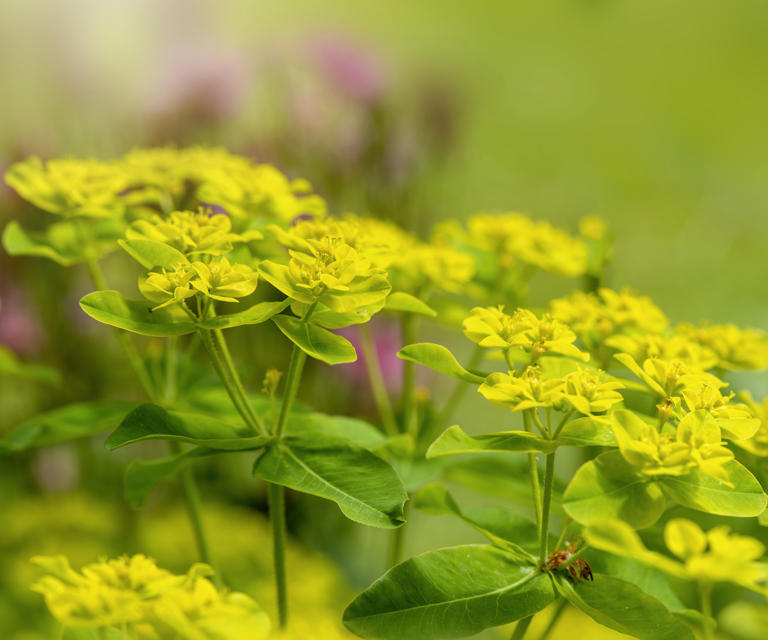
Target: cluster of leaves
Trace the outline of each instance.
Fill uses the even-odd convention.
[[[463,225],[443,223],[426,242],[388,222],[354,215],[332,217],[308,184],[220,149],[139,149],[115,161],[34,159],[12,166],[6,180],[26,200],[59,218],[42,231],[25,231],[14,221],[5,230],[2,241],[9,254],[47,257],[65,266],[85,262],[98,290],[83,297],[79,305],[91,318],[115,328],[150,401],[142,404],[96,402],[64,407],[21,424],[0,446],[9,452],[108,431],[109,450],[147,440],[167,440],[171,456],[132,462],[125,474],[125,498],[139,507],[153,487],[178,475],[188,484],[195,459],[254,451],[253,475],[270,484],[281,625],[286,617],[280,562],[283,487],[331,500],[352,521],[384,529],[402,528],[409,491],[419,510],[456,516],[484,534],[491,543],[441,549],[397,564],[349,606],[343,620],[352,631],[366,637],[427,639],[464,635],[529,617],[556,600],[567,601],[608,627],[642,638],[692,637],[691,627],[712,631],[711,586],[724,578],[712,569],[730,547],[742,549],[744,580],[735,584],[764,593],[764,573],[752,566],[763,550],[716,527],[706,535],[692,533],[695,523],[669,525],[668,547],[686,566],[644,546],[637,530],[650,540],[668,510],[752,519],[763,514],[767,499],[758,479],[768,452],[767,407],[729,389],[723,376],[733,370],[758,370],[768,367],[768,336],[729,325],[672,325],[649,298],[600,286],[612,254],[606,227],[596,217],[583,219],[578,237],[517,213],[474,215]],[[294,404],[307,357],[331,365],[356,361],[356,347],[335,330],[357,325],[382,428],[352,418],[320,414]],[[227,345],[225,330],[270,322],[294,349],[285,374],[269,369],[260,396],[245,391]],[[376,313],[394,314],[402,326],[403,386],[397,410],[382,383],[367,324]],[[506,431],[471,435],[455,425],[442,432],[465,389],[473,386],[490,402],[522,416],[521,423]],[[178,367],[189,366],[196,346],[202,343],[228,397],[207,403],[176,384]],[[532,514],[531,520],[507,509],[463,509],[437,479],[441,477],[497,492],[504,487]],[[475,354],[465,367],[443,345],[415,342],[416,318],[436,316],[475,344]],[[532,276],[538,271],[583,280],[583,289],[537,310],[524,306]],[[117,247],[137,262],[139,300],[107,288],[98,261]],[[442,407],[416,394],[414,365],[418,363],[458,379],[455,391]],[[129,334],[165,339],[165,379],[152,379]],[[584,463],[566,482],[555,477],[556,454],[562,446],[583,451]],[[662,572],[652,583],[637,584],[620,569],[616,555]],[[700,585],[701,602],[679,595],[663,574]],[[46,591],[53,612],[67,622],[64,604],[52,602],[60,581]],[[585,544],[562,545],[568,531],[582,534]],[[599,552],[600,570],[591,573],[585,558]],[[561,525],[559,541],[550,536],[550,519]],[[690,549],[679,542],[690,535]]]

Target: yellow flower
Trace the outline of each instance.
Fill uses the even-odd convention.
[[[540,369],[534,365],[526,368],[522,375],[495,373],[488,376],[478,389],[485,398],[494,403],[518,411],[538,407],[552,407],[558,405],[563,397],[564,381],[560,378],[543,379]]]
[[[618,381],[608,382],[601,382],[602,371],[598,371],[596,375],[580,368],[564,377],[565,386],[563,392],[564,400],[578,412],[587,415],[606,412],[613,406],[624,399],[617,391],[625,386]]]
[[[191,265],[198,278],[191,280],[191,285],[198,291],[215,300],[230,302],[237,302],[238,298],[245,297],[254,292],[258,282],[258,273],[248,266],[243,264],[230,264],[226,257],[221,256],[208,263],[196,261]]]
[[[282,241],[289,247],[289,262],[285,266],[272,261],[264,261],[259,268],[262,275],[271,284],[296,301],[307,304],[319,302],[336,312],[345,312],[367,307],[381,308],[391,288],[387,280],[384,270],[374,265],[371,260],[359,253],[340,236],[325,236],[321,238],[295,236],[289,233]]]
[[[683,391],[699,392],[704,387],[710,387],[717,389],[728,385],[713,375],[689,366],[678,360],[665,360],[658,358],[649,358],[644,361],[641,368],[629,354],[616,354],[615,358],[623,364],[647,385],[649,389],[664,399],[682,397]]]
[[[231,233],[231,219],[226,215],[217,215],[201,210],[196,213],[189,211],[176,211],[165,217],[156,214],[149,220],[137,220],[126,230],[127,239],[150,239],[165,243],[190,256],[199,254],[218,255],[230,252],[234,243],[245,242],[262,238],[262,234],[257,231],[249,231],[239,234]]]
[[[703,581],[720,581],[733,582],[752,587],[760,583],[764,583],[768,577],[765,564],[756,562],[763,554],[765,550],[764,545],[755,538],[730,533],[727,526],[715,527],[704,533],[696,523],[682,518],[676,518],[669,521],[665,527],[664,536],[666,545],[670,551],[684,562],[686,571],[692,578]]]
[[[139,280],[139,288],[142,294],[151,302],[155,303],[154,310],[178,303],[182,303],[187,299],[195,295],[198,291],[192,285],[192,281],[197,277],[197,273],[189,263],[182,263],[170,270],[164,268],[159,272],[151,272]]]
[[[605,239],[607,232],[607,227],[605,222],[599,217],[595,215],[590,215],[584,217],[579,220],[579,234],[584,238],[590,240],[599,241]]]
[[[503,312],[503,307],[477,307],[471,310],[471,315],[464,320],[463,329],[466,336],[481,346],[490,348],[519,349],[525,352],[533,362],[546,353],[565,355],[585,360],[589,357],[572,344],[576,338],[575,334],[565,325],[546,314],[540,318],[528,309],[517,309],[511,316]]]
[[[755,418],[751,410],[747,405],[739,403],[730,404],[734,394],[724,395],[719,389],[709,385],[704,385],[696,389],[685,389],[681,393],[690,412],[704,410],[710,414],[726,436],[731,439],[740,440],[751,438],[760,429],[761,422],[759,418]]]
[[[683,417],[676,429],[667,423],[660,431],[654,426],[644,422],[630,411],[618,410],[612,414],[613,428],[621,453],[628,462],[637,467],[642,474],[651,476],[668,475],[683,475],[696,468],[726,484],[730,484],[723,465],[733,459],[733,454],[722,441],[720,428],[711,416],[704,412],[692,412]]]
[[[253,600],[241,593],[220,593],[207,578],[212,572],[206,565],[194,565],[185,576],[177,576],[157,567],[154,561],[141,555],[88,564],[79,574],[71,569],[65,557],[37,557],[32,560],[49,574],[40,579],[32,588],[43,595],[52,614],[65,627],[76,629],[112,629],[126,632],[132,637],[154,640],[240,640],[266,638],[269,630],[269,620]]]
[[[693,368],[704,370],[712,369],[717,364],[718,359],[715,353],[706,347],[681,335],[668,335],[643,333],[612,335],[604,341],[606,345],[619,351],[631,355],[633,359],[639,362],[651,358],[656,358],[666,360],[677,360]]]
[[[768,367],[768,335],[756,329],[742,329],[732,324],[695,327],[689,324],[681,324],[676,329],[679,333],[695,341],[714,352],[719,360],[717,366],[727,370],[761,370]]]
[[[33,157],[15,164],[6,172],[6,181],[21,197],[48,212],[68,217],[76,216],[97,218],[121,216],[125,209],[125,201],[121,199],[121,194],[128,186],[127,177],[117,164],[90,159],[63,158],[51,160],[44,163],[37,157]]]
[[[758,428],[752,436],[746,439],[733,440],[735,444],[755,455],[762,457],[768,456],[768,397],[764,398],[761,404],[756,403],[748,392],[744,392],[739,395],[744,400],[745,404],[750,410],[753,417],[759,421]]]

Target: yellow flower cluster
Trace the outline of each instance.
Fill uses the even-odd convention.
[[[687,413],[675,428],[668,424],[661,428],[648,424],[629,411],[618,410],[612,413],[613,430],[620,450],[626,461],[637,467],[642,474],[650,476],[669,475],[683,475],[696,468],[726,484],[730,484],[724,465],[735,457],[722,440],[721,429],[710,415],[703,411]]]
[[[287,265],[268,260],[261,263],[259,270],[263,277],[279,290],[297,302],[308,304],[319,302],[335,312],[350,312],[366,307],[382,307],[391,287],[386,277],[386,272],[366,255],[367,251],[360,252],[346,242],[347,227],[340,225],[333,228],[324,221],[304,223],[278,235],[281,243],[289,249],[289,260]]]
[[[207,577],[212,571],[204,565],[194,565],[185,576],[178,576],[157,567],[154,561],[142,555],[102,561],[85,566],[80,574],[73,570],[64,556],[38,557],[32,560],[47,572],[32,588],[43,595],[52,614],[65,627],[76,629],[114,629],[129,634],[138,640],[245,640],[266,638],[269,632],[269,619],[253,600],[241,593],[226,593],[218,591]]]
[[[601,380],[601,372],[594,374],[579,368],[563,377],[546,377],[537,365],[528,366],[520,375],[513,373],[495,373],[488,376],[478,389],[485,398],[496,404],[518,411],[540,407],[550,407],[564,411],[574,410],[584,415],[606,412],[622,400],[622,396],[616,391],[624,386],[618,382]]]
[[[763,556],[765,549],[763,544],[755,538],[730,533],[728,526],[717,526],[705,533],[694,521],[675,517],[666,524],[664,532],[665,544],[670,551],[684,562],[686,573],[692,578],[706,582],[723,581],[740,583],[746,586],[764,585],[768,579],[768,565],[756,561]]]
[[[232,232],[231,219],[226,215],[215,215],[201,208],[197,213],[189,211],[175,211],[164,217],[155,213],[148,219],[137,220],[129,226],[126,232],[126,239],[148,239],[164,243],[178,250],[188,256],[203,254],[212,255],[220,255],[230,252],[235,244],[264,238],[259,231],[252,230],[237,234]]]
[[[740,395],[751,412],[751,416],[758,422],[758,426],[751,437],[747,436],[734,441],[737,445],[755,455],[762,457],[768,456],[768,397],[764,398],[760,404],[754,401],[751,395],[747,392],[740,394]]]
[[[470,315],[463,321],[463,331],[468,338],[482,347],[503,349],[510,355],[509,349],[521,350],[532,364],[545,354],[557,354],[587,360],[589,356],[578,349],[573,343],[577,336],[563,323],[546,313],[540,318],[530,310],[518,309],[511,315],[505,313],[503,307],[477,307],[472,309]]]
[[[716,365],[725,370],[761,370],[768,367],[768,335],[761,331],[754,329],[742,329],[732,324],[722,325],[709,325],[698,327],[688,324],[681,324],[676,328],[677,332],[695,342],[714,353],[717,359]]]

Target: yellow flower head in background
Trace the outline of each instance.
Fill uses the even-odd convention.
[[[768,456],[768,397],[764,398],[761,403],[757,403],[747,391],[739,394],[744,403],[749,409],[753,418],[758,421],[758,426],[753,435],[745,439],[739,439],[734,441],[737,445],[755,455],[762,457]]]
[[[693,368],[708,370],[716,366],[718,359],[715,353],[706,347],[684,336],[646,333],[632,333],[612,336],[605,340],[606,345],[620,352],[629,354],[634,360],[641,362],[650,358],[655,358],[665,360],[677,360]]]
[[[728,581],[753,586],[766,581],[768,574],[765,564],[756,562],[763,554],[765,550],[764,545],[755,538],[731,533],[728,526],[717,526],[704,533],[697,523],[685,519],[675,517],[666,524],[664,532],[665,544],[670,551],[684,562],[687,573],[693,578],[704,581]]]
[[[715,353],[718,359],[717,366],[727,370],[761,370],[768,367],[768,335],[756,329],[742,329],[732,324],[722,325],[713,325],[698,327],[688,324],[680,324],[675,329],[681,334],[709,349]]]
[[[588,240],[599,241],[605,239],[607,232],[607,226],[604,220],[595,215],[590,215],[584,217],[579,220],[579,234],[584,238]]]
[[[565,382],[560,378],[545,378],[539,368],[534,365],[529,367],[519,376],[512,372],[507,374],[495,373],[488,376],[478,389],[485,398],[494,403],[518,411],[538,407],[554,407],[562,401]]]
[[[189,211],[174,211],[166,217],[155,214],[148,220],[137,220],[126,230],[126,238],[131,239],[149,239],[168,244],[188,256],[204,254],[211,255],[220,255],[231,251],[234,243],[245,242],[262,238],[262,234],[257,231],[249,231],[239,234],[232,233],[231,219],[227,215],[213,214],[201,209],[196,213]]]
[[[269,630],[268,618],[253,600],[243,594],[219,592],[206,576],[211,575],[210,567],[195,564],[185,576],[178,576],[157,567],[154,561],[142,555],[90,563],[79,574],[71,569],[66,557],[35,557],[32,561],[48,573],[31,588],[43,595],[52,614],[65,627],[75,629],[114,629],[128,632],[134,637],[156,640],[240,640],[265,638]]]
[[[100,218],[120,216],[124,213],[126,204],[121,195],[128,185],[128,180],[118,164],[91,159],[64,158],[51,160],[44,163],[36,156],[10,166],[5,176],[6,181],[21,197],[47,212],[67,217],[81,217]]]

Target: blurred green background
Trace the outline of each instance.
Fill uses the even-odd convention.
[[[336,211],[376,212],[426,235],[435,222],[480,211],[518,210],[574,230],[577,219],[592,212],[607,220],[617,240],[608,282],[650,295],[675,320],[731,321],[764,328],[768,326],[768,125],[768,3],[758,0],[725,3],[715,0],[645,1],[580,0],[527,2],[428,0],[375,3],[344,0],[271,3],[241,0],[203,1],[4,0],[0,9],[0,168],[31,154],[116,156],[133,147],[168,143],[221,145],[308,178]],[[118,396],[133,385],[116,349],[103,332],[81,317],[75,300],[90,289],[84,274],[2,255],[0,259],[0,340],[28,359],[49,362],[67,373],[67,385],[57,390],[0,379],[0,433],[40,409],[83,398]],[[82,486],[119,496],[119,477],[97,443],[80,447],[79,456],[96,456],[95,477],[67,479],[68,453],[30,454],[4,466],[0,480],[9,501]],[[310,501],[295,507],[294,518],[315,518],[314,543],[341,558],[352,533],[340,537],[334,507]],[[418,534],[409,539],[407,553],[474,538],[463,530],[431,525],[415,515]],[[264,501],[255,489],[212,468],[209,487],[224,486],[236,502],[258,508]],[[340,397],[324,399],[326,410],[366,412],[350,380],[335,372]],[[4,186],[0,188],[0,223],[36,217]],[[362,557],[379,558],[386,536],[358,529],[354,538]],[[380,572],[380,562],[374,560],[345,568],[360,585]],[[486,411],[489,421],[500,421],[501,414],[470,398],[459,418]],[[533,301],[545,301],[553,284],[534,281]],[[6,559],[23,553],[0,533],[0,548]],[[267,364],[246,376],[255,390]],[[52,474],[59,479],[52,489],[39,480]],[[110,265],[119,279],[122,266],[119,258]],[[304,391],[307,401],[320,393],[311,387]],[[763,375],[757,393],[768,391]]]

